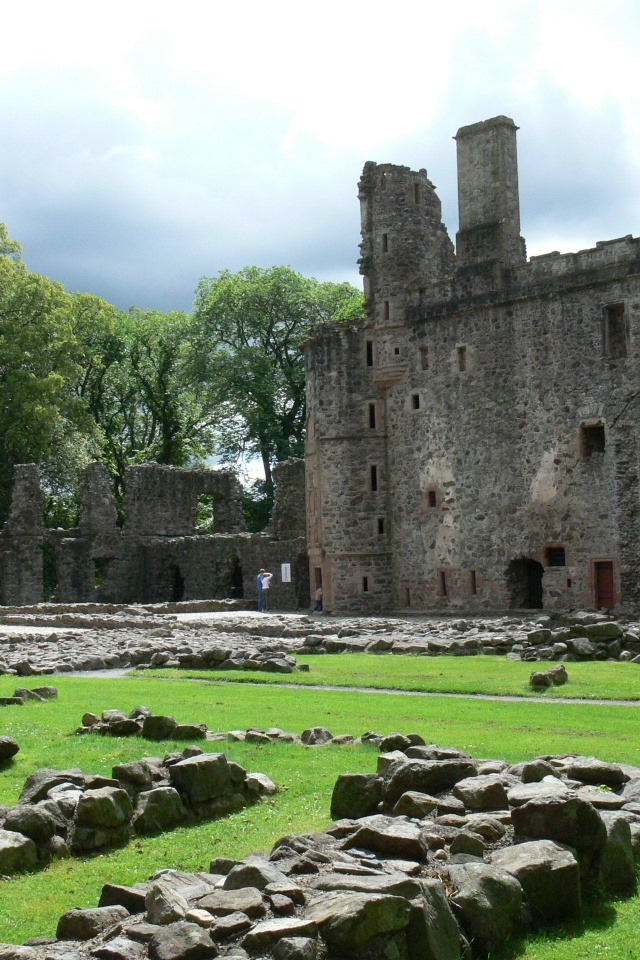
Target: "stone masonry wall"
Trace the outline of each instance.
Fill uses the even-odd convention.
[[[392,222],[398,248],[418,241],[413,212],[407,213],[406,185],[420,177],[403,167],[366,165],[359,191],[366,193],[361,268],[368,278],[369,314],[361,323],[318,330],[307,346],[309,429],[307,453],[307,487],[311,577],[324,580],[326,608],[374,612],[406,606],[422,609],[541,607],[556,610],[601,606],[631,607],[640,601],[638,456],[640,449],[640,382],[636,344],[640,337],[640,242],[628,236],[573,255],[552,254],[525,262],[519,227],[514,123],[505,117],[458,131],[462,231],[494,224],[493,249],[461,241],[465,257],[457,266],[439,255],[447,244],[427,246],[431,281],[415,280],[419,254],[413,251],[403,275],[402,255],[392,261],[377,239]],[[404,184],[404,194],[381,185],[381,173]],[[377,465],[376,490],[372,489],[371,466]],[[391,318],[383,299],[392,295]],[[612,574],[613,594],[605,585]]]

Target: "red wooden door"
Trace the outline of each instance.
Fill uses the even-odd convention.
[[[595,577],[595,599],[597,608],[604,608],[611,609],[615,606],[613,569],[613,561],[602,561],[594,563]]]

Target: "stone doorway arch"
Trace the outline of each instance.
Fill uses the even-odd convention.
[[[544,569],[541,563],[531,558],[521,557],[512,560],[507,567],[505,574],[509,598],[509,607],[517,609],[541,609],[543,605],[543,579]]]

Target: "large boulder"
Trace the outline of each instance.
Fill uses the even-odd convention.
[[[578,780],[584,783],[599,786],[605,785],[615,789],[619,788],[630,778],[618,764],[605,762],[593,757],[578,756],[567,758],[563,763],[561,770],[568,778]]]
[[[128,917],[130,912],[124,907],[116,905],[86,909],[72,908],[60,917],[57,927],[56,935],[59,940],[76,940],[85,941],[94,938]]]
[[[302,742],[307,745],[323,745],[333,739],[333,736],[327,728],[320,726],[305,729],[301,735]]]
[[[0,875],[8,875],[33,868],[37,862],[37,847],[33,840],[17,832],[0,829]]]
[[[16,740],[9,736],[0,736],[0,764],[14,757],[19,752],[20,747]]]
[[[171,765],[169,769],[170,780],[177,790],[192,803],[196,804],[203,803],[220,797],[231,792],[231,774],[226,756],[221,753],[208,753],[187,758]]]
[[[603,811],[600,815],[605,825],[607,835],[607,839],[600,863],[600,878],[603,888],[607,894],[614,896],[626,894],[634,890],[636,886],[636,877],[632,842],[630,826],[625,817],[619,813]]]
[[[84,786],[85,778],[82,772],[78,767],[67,770],[59,770],[47,768],[39,768],[28,777],[20,794],[19,802],[28,803],[35,803],[46,798],[49,790],[61,784],[72,784],[80,787]]]
[[[161,925],[170,924],[184,919],[189,909],[189,903],[173,885],[160,877],[151,884],[145,896],[145,903],[147,914],[147,919],[149,923]]]
[[[119,827],[131,820],[133,813],[131,801],[125,790],[115,787],[104,787],[93,790],[88,790],[83,793],[78,802],[76,810],[76,824],[82,827],[105,828]]]
[[[607,838],[606,828],[601,817],[591,804],[571,792],[565,797],[539,797],[511,810],[515,839],[546,839],[570,846],[576,851],[582,867],[587,871],[597,863],[604,849]]]
[[[408,926],[411,912],[410,903],[403,898],[380,894],[363,894],[352,892],[332,892],[312,900],[305,910],[304,918],[316,923],[331,955],[335,954],[349,956],[352,952],[361,950],[378,937],[403,930]]]
[[[196,924],[178,921],[160,928],[150,939],[148,945],[148,955],[151,960],[210,960],[218,955],[218,950],[207,931]]]
[[[133,826],[137,833],[149,833],[169,829],[179,824],[184,824],[189,818],[179,793],[173,787],[159,787],[139,794],[137,798],[136,807],[133,817]]]
[[[522,903],[522,888],[518,880],[511,874],[493,865],[482,863],[452,864],[449,869],[451,879],[458,889],[452,899],[467,937],[485,953],[497,952],[516,931],[520,922]]]
[[[410,921],[407,931],[408,960],[459,960],[461,953],[461,941],[459,929],[446,896],[442,882],[438,878],[420,880],[421,894],[411,901]]]
[[[172,716],[158,715],[144,716],[142,728],[142,736],[149,739],[156,740],[160,740],[171,739],[177,726],[177,722]]]
[[[466,809],[476,811],[498,810],[505,809],[508,805],[507,795],[504,784],[500,776],[492,775],[481,775],[463,779],[453,786],[453,794],[464,803]]]
[[[358,828],[343,844],[346,849],[352,848],[365,849],[386,857],[421,861],[426,857],[427,848],[422,839],[422,829],[419,824],[400,818],[387,817],[378,815],[360,819]]]
[[[334,821],[345,818],[358,819],[375,813],[382,798],[383,779],[373,774],[348,773],[339,776],[335,783],[331,801],[331,816]]]
[[[4,821],[4,829],[15,831],[29,837],[38,845],[47,843],[56,833],[56,820],[52,813],[41,805],[17,804],[9,809]]]
[[[466,778],[475,776],[476,772],[475,766],[470,761],[455,759],[450,760],[410,760],[392,765],[384,785],[384,797],[387,804],[393,806],[404,792],[411,790],[431,794],[439,793],[450,789],[457,783]],[[416,747],[411,749],[419,750],[424,748]]]
[[[535,916],[545,921],[561,919],[577,912],[581,904],[581,886],[579,865],[571,849],[549,840],[538,840],[502,848],[492,853],[490,859],[493,864],[515,877],[520,884]]]

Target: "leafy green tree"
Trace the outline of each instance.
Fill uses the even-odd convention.
[[[266,483],[271,484],[271,464],[292,456],[303,456],[306,420],[305,375],[302,345],[314,325],[363,314],[363,295],[348,284],[323,283],[305,277],[286,267],[261,268],[247,267],[237,273],[222,271],[216,278],[203,278],[197,288],[195,301],[194,362],[198,377],[209,393],[212,405],[225,415],[218,428],[218,450],[228,462],[246,455],[261,457]]]
[[[211,413],[207,394],[200,381],[192,375],[191,317],[181,312],[163,313],[133,309],[128,313],[120,313],[97,298],[82,294],[76,301],[76,332],[83,346],[82,374],[77,383],[77,391],[86,404],[100,432],[103,458],[114,480],[116,495],[121,498],[124,488],[124,473],[127,465],[148,461],[178,466],[200,462],[213,451],[216,415]]]
[[[74,482],[78,471],[90,458],[95,449],[95,432],[91,419],[73,387],[79,371],[80,353],[70,320],[70,298],[61,284],[27,270],[20,256],[20,245],[8,237],[5,225],[0,225],[0,518],[6,518],[9,508],[15,463],[38,462],[49,490],[68,488]]]

